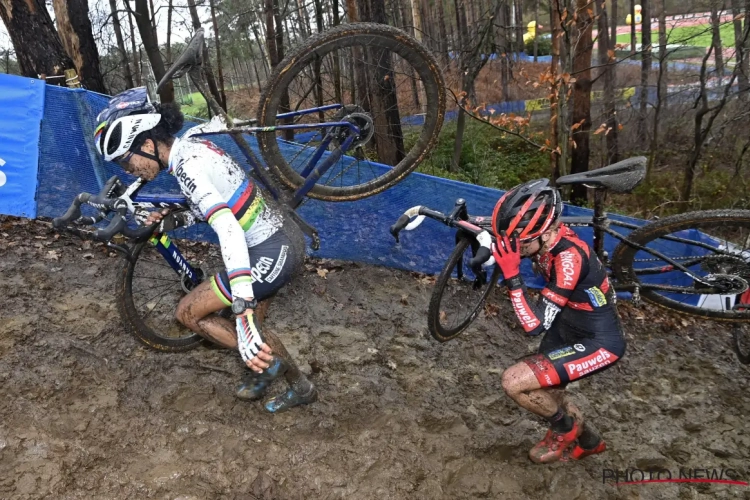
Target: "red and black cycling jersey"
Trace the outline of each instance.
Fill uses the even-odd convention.
[[[531,335],[537,335],[550,329],[556,319],[580,329],[610,321],[616,323],[615,296],[609,282],[606,270],[594,252],[567,226],[561,224],[556,240],[545,254],[534,259],[537,268],[548,282],[538,301],[530,300],[526,287],[520,279],[507,282],[512,303],[517,316],[526,332]],[[592,327],[591,336],[595,336],[596,332]]]

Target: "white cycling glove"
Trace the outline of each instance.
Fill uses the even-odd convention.
[[[247,362],[255,358],[261,350],[261,346],[264,342],[257,319],[250,309],[236,317],[236,327],[239,350],[243,361]]]

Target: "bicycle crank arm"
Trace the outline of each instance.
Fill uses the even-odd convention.
[[[297,212],[287,207],[286,213],[291,217],[304,233],[312,239],[311,248],[316,251],[320,249],[320,239],[317,230],[301,218]]]

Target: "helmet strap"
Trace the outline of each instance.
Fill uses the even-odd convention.
[[[160,159],[158,148],[157,141],[152,138],[151,139],[154,145],[154,154],[146,153],[141,150],[142,144],[136,150],[132,150],[133,153],[140,156],[157,162],[160,171],[167,169],[167,165]]]

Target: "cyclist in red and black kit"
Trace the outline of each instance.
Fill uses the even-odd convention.
[[[547,419],[551,425],[545,437],[530,452],[530,458],[537,463],[573,460],[604,451],[607,446],[591,425],[584,424],[580,410],[565,400],[562,389],[570,382],[601,372],[623,357],[626,345],[616,308],[614,291],[609,282],[606,270],[592,249],[560,221],[562,203],[558,191],[542,179],[523,184],[507,192],[497,203],[493,213],[492,226],[496,239],[494,244],[486,231],[478,238],[482,245],[491,247],[493,257],[485,265],[497,264],[501,268],[514,310],[524,330],[530,335],[544,334],[538,352],[505,370],[501,379],[505,392],[522,407]],[[538,300],[532,300],[521,277],[519,268],[522,257],[531,257],[535,267],[548,282]]]

